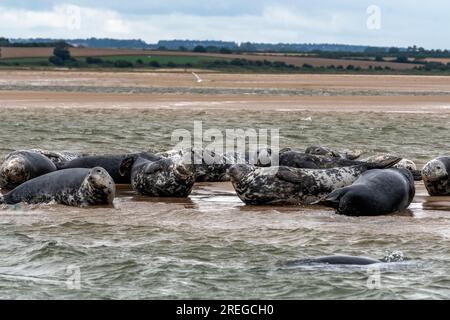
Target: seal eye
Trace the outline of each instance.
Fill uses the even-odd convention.
[[[101,170],[97,169],[99,170],[96,170],[96,173],[101,174]]]

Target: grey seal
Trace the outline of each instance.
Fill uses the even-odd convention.
[[[54,201],[60,204],[72,206],[80,206],[109,205],[113,202],[115,195],[115,185],[113,180],[107,172],[102,168],[99,167],[91,169],[69,169],[57,171],[35,178],[26,182],[3,196],[0,196],[0,204],[7,204],[11,205],[23,202],[30,204],[48,203]]]
[[[0,167],[0,188],[2,189],[11,190],[29,180],[57,170],[57,169],[53,162],[43,155],[39,153],[28,151],[17,151],[8,155]]]
[[[450,156],[443,156],[430,161],[425,165],[422,171],[422,177],[426,188],[428,192],[431,196],[446,196],[450,195]]]
[[[323,199],[319,201],[319,204],[334,208],[337,214],[352,216],[376,216],[389,214],[403,210],[409,207],[415,195],[415,188],[413,176],[409,170],[405,169],[387,169],[383,170],[371,170],[364,173],[350,186],[335,190]]]
[[[124,176],[130,176],[133,190],[143,195],[158,197],[186,197],[191,193],[195,180],[195,168],[191,165],[185,165],[181,157],[164,158],[156,159],[153,161],[139,155],[136,155],[127,157],[123,160],[120,166],[120,174]]]

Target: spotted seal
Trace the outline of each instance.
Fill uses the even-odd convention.
[[[327,147],[321,146],[317,146],[313,145],[306,148],[305,151],[306,154],[318,155],[349,160],[355,160],[361,157],[361,156],[364,152],[360,150],[345,150],[341,152],[332,149]]]
[[[430,161],[423,167],[422,174],[423,180],[426,188],[428,192],[431,196],[446,196],[450,195],[450,156],[443,156]]]
[[[415,188],[413,176],[409,170],[405,169],[387,169],[383,170],[372,170],[365,172],[350,186],[335,190],[318,203],[335,209],[337,214],[352,216],[376,216],[389,214],[403,210],[409,207],[415,195]]]
[[[115,195],[115,185],[113,180],[107,172],[102,168],[99,167],[91,169],[84,169],[80,168],[74,169],[68,169],[57,171],[29,180],[0,198],[0,204],[16,204],[22,202],[30,204],[48,203],[54,201],[60,204],[72,206],[80,206],[109,205],[113,202]]]
[[[229,170],[229,174],[234,188],[238,196],[244,203],[253,205],[272,204],[310,204],[324,197],[336,189],[350,185],[365,171],[373,169],[390,167],[401,160],[399,158],[380,164],[363,164],[355,166],[327,169],[303,169],[288,167],[258,167],[242,164],[232,166]]]
[[[405,158],[401,158],[403,159],[393,167],[396,168],[402,168],[407,169],[411,172],[413,176],[415,181],[421,181],[422,179],[422,175],[420,170],[417,170],[417,165],[411,160]],[[361,161],[373,163],[377,163],[385,161],[387,159],[394,157],[393,155],[389,154],[379,154],[381,155],[376,155],[368,157],[362,160]]]
[[[28,151],[16,151],[6,156],[6,158],[0,167],[0,188],[2,189],[11,190],[29,180],[57,170],[57,169],[53,162],[46,157],[39,153]]]
[[[366,163],[362,161],[350,160],[337,157],[333,157],[322,155],[316,155],[289,150],[289,151],[280,152],[279,159],[279,165],[297,168],[312,169],[326,169],[349,166],[360,165]],[[377,162],[384,162],[397,159],[399,158],[394,156],[390,156]]]
[[[185,165],[181,157],[162,158],[153,160],[137,155],[133,155],[123,159],[120,168],[120,174],[124,176],[130,176],[133,189],[137,192],[143,195],[158,197],[186,197],[191,193],[195,180],[195,168],[191,165]]]

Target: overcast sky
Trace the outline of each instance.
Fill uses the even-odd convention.
[[[137,38],[153,43],[161,39],[183,39],[245,41],[257,42],[334,43],[389,46],[409,46],[414,44],[428,48],[450,48],[450,1],[442,0],[417,1],[413,0],[343,0],[339,1],[325,0],[318,1],[304,0],[165,0],[139,1],[107,0],[88,1],[84,0],[58,1],[44,0],[0,0],[0,36],[15,38],[41,37],[61,38],[109,37],[122,39]]]

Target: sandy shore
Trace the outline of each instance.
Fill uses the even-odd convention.
[[[291,75],[219,74],[215,73],[201,75],[204,81],[198,84],[191,73],[104,72],[54,71],[14,71],[0,73],[0,108],[107,108],[190,109],[197,110],[220,109],[297,111],[301,110],[351,112],[363,111],[437,113],[450,113],[450,77],[412,76],[337,75]],[[56,92],[52,86],[58,86],[63,88],[88,88],[92,87],[119,88],[184,88],[183,94],[170,93],[126,93]],[[285,94],[271,94],[277,90],[305,90],[303,95],[296,96]],[[262,95],[256,94],[242,94],[238,91],[247,88],[253,90],[269,90]],[[223,94],[217,93],[209,94],[208,90],[218,89],[223,90]],[[327,92],[342,93],[335,96],[329,96]],[[387,96],[381,95],[385,92],[390,92]],[[201,89],[206,90],[199,95]]]

